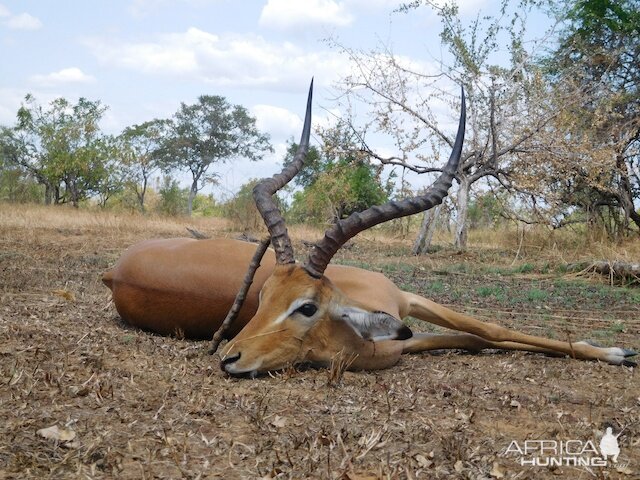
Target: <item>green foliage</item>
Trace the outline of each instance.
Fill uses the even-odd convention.
[[[95,143],[95,160],[92,165],[92,174],[95,184],[93,188],[93,192],[97,198],[100,206],[104,208],[109,200],[115,195],[124,190],[128,173],[121,161],[121,145],[117,139],[111,136],[104,136]]]
[[[139,210],[145,212],[145,199],[150,178],[162,167],[162,157],[161,150],[163,142],[170,124],[168,120],[154,120],[127,127],[118,138],[121,146],[122,163],[126,173],[126,186],[135,193]]]
[[[44,190],[34,179],[21,169],[13,167],[5,168],[0,168],[0,201],[4,201],[14,203],[38,203],[43,198]]]
[[[468,210],[469,228],[489,228],[497,226],[502,218],[502,214],[504,210],[504,200],[498,197],[492,192],[478,193],[469,203]]]
[[[567,36],[576,35],[583,39],[591,39],[591,43],[604,44],[603,39],[612,34],[618,34],[631,35],[640,33],[640,3],[636,0],[576,0],[573,4],[567,16],[571,23],[569,31]]]
[[[123,211],[128,213],[132,213],[140,210],[138,197],[136,195],[135,191],[126,184],[122,190],[114,193],[107,206],[108,210],[119,211]],[[152,192],[158,198],[158,194],[149,188],[147,194],[148,198]],[[155,206],[156,203],[151,202]]]
[[[191,214],[193,198],[199,190],[216,179],[215,175],[208,172],[215,163],[222,163],[239,158],[247,158],[251,160],[260,160],[265,152],[272,151],[268,135],[261,133],[257,130],[255,118],[251,117],[243,106],[229,104],[224,97],[204,95],[199,97],[197,103],[190,105],[182,103],[172,120],[167,123],[167,134],[158,153],[165,171],[172,170],[186,171],[190,173],[192,180],[187,206],[187,214]]]
[[[220,207],[217,203],[212,194],[206,195],[198,193],[193,200],[193,212],[192,212],[194,216],[207,217],[218,215],[221,211]]]
[[[75,104],[63,98],[58,98],[46,106],[39,105],[33,96],[28,94],[17,114],[17,121],[14,127],[0,127],[0,197],[12,201],[29,201],[39,197],[47,203],[72,203],[75,207],[86,201],[96,201],[102,207],[115,200],[118,208],[144,210],[151,177],[159,171],[186,170],[192,174],[192,187],[184,191],[174,179],[165,177],[156,194],[160,197],[153,208],[166,215],[196,212],[201,216],[220,211],[212,197],[197,194],[205,184],[215,181],[216,175],[207,171],[212,164],[241,157],[256,160],[266,151],[271,151],[267,136],[257,131],[255,121],[244,107],[229,105],[223,97],[201,96],[195,105],[182,105],[172,120],[153,120],[126,128],[117,138],[102,134],[98,125],[107,108],[99,102],[81,98]],[[34,183],[42,185],[35,189]]]
[[[244,185],[243,184],[237,194],[222,206],[222,210],[224,217],[230,219],[235,230],[250,232],[257,232],[264,228],[264,223],[255,205],[252,192],[254,187],[257,183],[259,179],[252,179]],[[277,202],[279,197],[275,196]]]
[[[305,158],[303,166],[298,173],[292,180],[292,184],[304,188],[311,186],[324,170],[326,166],[326,159],[322,157],[320,150],[315,145],[311,145]],[[288,146],[284,161],[283,163],[286,168],[293,160],[299,145],[291,141]]]
[[[526,297],[528,301],[533,302],[541,302],[546,300],[548,296],[548,292],[545,291],[540,289],[532,288],[526,292]]]
[[[292,206],[287,216],[290,220],[296,222],[309,222],[317,224],[332,223],[351,214],[388,201],[391,185],[383,185],[380,178],[381,169],[373,166],[357,147],[357,139],[344,123],[322,132],[323,148],[321,152],[312,147],[310,151],[311,162],[305,163],[300,180],[293,180],[304,189],[294,193]],[[289,149],[285,164],[290,162],[297,146],[293,143]]]
[[[301,222],[305,221],[319,224],[333,222],[337,219],[345,218],[354,212],[363,210],[373,205],[384,203],[388,200],[387,194],[380,184],[373,166],[367,163],[350,164],[347,160],[337,164],[327,163],[324,171],[320,173],[313,183],[303,190],[294,194],[292,206],[288,216],[293,222]]]
[[[426,292],[430,294],[431,295],[441,294],[441,293],[445,292],[446,288],[445,284],[440,280],[436,280],[428,283],[424,286]]]
[[[93,195],[104,191],[102,182],[107,171],[113,171],[113,157],[110,142],[100,132],[98,124],[107,109],[100,101],[90,101],[81,97],[75,105],[63,98],[54,99],[46,109],[38,104],[32,95],[27,95],[17,114],[17,122],[14,127],[3,129],[1,142],[3,155],[13,166],[21,169],[45,187],[45,203],[70,203],[77,207],[81,201]]]
[[[584,165],[597,160],[602,151],[606,152],[609,162],[603,166],[596,185],[584,181],[594,175],[588,171],[579,171],[577,181],[582,180],[588,188],[580,202],[585,206],[587,220],[591,221],[597,213],[606,226],[607,217],[614,218],[613,236],[626,235],[630,218],[640,229],[640,216],[635,206],[640,198],[640,178],[637,173],[640,166],[640,133],[637,120],[640,116],[640,15],[640,0],[570,0],[561,3],[561,14],[565,20],[565,28],[561,32],[558,46],[545,60],[550,78],[554,80],[557,90],[580,100],[564,112],[570,127],[565,135],[585,141]],[[615,219],[621,214],[622,220]]]
[[[180,188],[179,183],[174,179],[168,176],[163,176],[163,182],[159,190],[160,200],[157,207],[159,213],[170,216],[184,215],[186,213],[189,194],[189,189]]]
[[[513,272],[518,273],[531,273],[535,270],[535,266],[533,264],[529,263],[525,263],[513,268]]]
[[[504,293],[502,287],[498,285],[490,285],[488,286],[482,286],[477,288],[477,294],[481,297],[490,297],[492,296],[499,299],[504,299]]]

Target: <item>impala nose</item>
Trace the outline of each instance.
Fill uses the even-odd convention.
[[[237,354],[232,356],[228,356],[221,360],[221,369],[225,372],[227,371],[226,366],[237,361],[241,356],[241,353],[237,353]]]

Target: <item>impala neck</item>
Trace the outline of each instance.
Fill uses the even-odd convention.
[[[350,363],[349,370],[373,370],[389,368],[397,363],[402,352],[402,342],[391,340],[376,342],[363,339],[353,329],[341,322],[333,320],[327,320],[312,328],[303,339],[300,353],[299,362],[324,367],[331,367],[333,362],[344,361]]]

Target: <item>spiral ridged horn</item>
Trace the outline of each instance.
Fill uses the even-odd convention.
[[[271,237],[271,242],[276,254],[276,260],[278,264],[288,264],[295,263],[294,254],[283,216],[273,198],[274,193],[289,183],[302,167],[309,148],[309,144],[311,125],[311,112],[313,85],[313,78],[309,90],[304,124],[299,146],[292,162],[279,173],[269,178],[262,179],[253,189],[253,196],[257,207],[267,227]]]
[[[355,212],[345,219],[340,220],[325,233],[324,238],[317,242],[304,267],[312,277],[320,278],[334,255],[346,242],[360,232],[381,223],[394,219],[418,213],[429,209],[441,203],[446,196],[455,176],[461,156],[465,130],[466,112],[464,89],[462,89],[461,97],[461,111],[458,130],[450,157],[440,176],[432,186],[422,195],[398,201],[392,201],[380,206],[374,206],[361,212]]]

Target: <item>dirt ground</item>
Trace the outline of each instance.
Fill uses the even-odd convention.
[[[224,478],[364,479],[368,478],[539,479],[640,478],[640,383],[636,369],[521,353],[487,353],[471,355],[460,352],[406,356],[395,368],[379,372],[345,373],[339,383],[330,385],[328,370],[289,370],[253,380],[225,378],[216,358],[206,354],[207,344],[157,336],[126,327],[120,320],[99,277],[129,245],[144,238],[183,236],[185,222],[96,215],[80,212],[0,206],[0,478]],[[640,349],[640,293],[632,288],[612,287],[596,280],[563,276],[550,270],[514,272],[492,266],[477,270],[483,255],[474,252],[460,256],[442,251],[425,260],[408,257],[409,242],[390,241],[384,247],[379,240],[364,237],[337,260],[350,263],[366,262],[391,276],[398,284],[462,311],[528,332],[577,340],[596,335],[601,342]],[[520,462],[536,455],[520,455],[515,449],[538,445],[533,440],[568,441],[573,449],[598,444],[608,425],[619,437],[620,457],[606,466],[522,466]],[[231,236],[222,224],[206,220],[187,223],[208,233]],[[580,458],[600,455],[587,449]],[[412,321],[413,329],[429,329]]]

